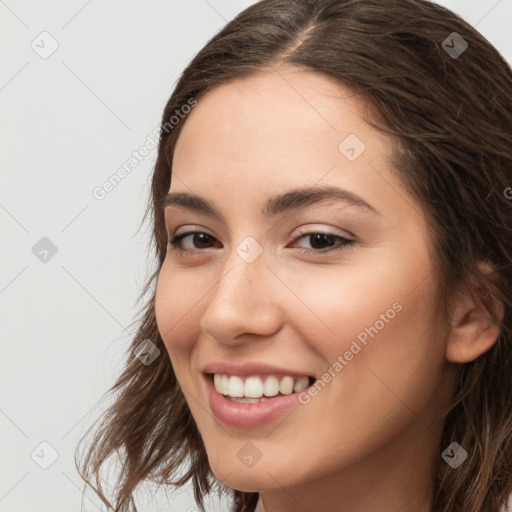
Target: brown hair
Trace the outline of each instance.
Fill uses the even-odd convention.
[[[184,70],[165,108],[149,203],[144,220],[150,213],[159,270],[166,255],[167,238],[162,203],[169,189],[174,148],[185,119],[170,130],[168,121],[178,108],[204,96],[212,88],[286,62],[331,77],[358,93],[375,115],[368,122],[397,140],[393,165],[405,186],[422,204],[430,225],[437,277],[442,284],[446,319],[454,292],[465,284],[501,330],[495,345],[475,361],[457,365],[452,407],[445,418],[434,480],[431,512],[498,512],[512,491],[512,409],[511,392],[512,358],[512,235],[512,72],[510,66],[481,34],[452,12],[426,0],[263,0],[246,9],[214,36]],[[81,475],[111,508],[100,483],[99,470],[111,455],[118,455],[123,463],[115,494],[115,511],[137,510],[132,496],[136,488],[143,480],[180,486],[192,479],[195,498],[200,507],[215,485],[220,492],[232,492],[216,480],[209,467],[204,445],[181,391],[156,324],[154,307],[157,270],[149,279],[140,298],[151,292],[141,312],[140,327],[128,350],[126,367],[110,391],[116,396],[97,429],[81,468]],[[455,471],[441,459],[441,452],[454,440],[467,449],[470,457]],[[133,350],[148,338],[164,353],[150,365],[134,364]],[[253,512],[259,494],[232,491],[235,512]],[[469,45],[461,55],[450,55],[443,41],[454,47],[453,32],[457,32]],[[501,323],[489,297],[502,302],[505,313]],[[495,270],[491,275],[482,274],[477,263],[489,262]],[[171,482],[186,463],[188,471]]]

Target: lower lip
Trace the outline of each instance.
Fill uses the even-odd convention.
[[[272,421],[278,418],[288,411],[299,405],[299,392],[293,393],[289,395],[274,397],[269,397],[267,401],[256,403],[245,403],[235,402],[230,400],[216,390],[213,383],[208,375],[202,374],[205,379],[209,398],[209,405],[216,418],[226,425],[231,427],[246,428],[256,427]]]

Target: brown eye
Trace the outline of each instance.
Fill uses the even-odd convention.
[[[329,233],[317,232],[311,232],[307,233],[304,233],[295,238],[294,242],[303,239],[309,239],[309,243],[312,249],[302,248],[300,252],[311,253],[324,253],[339,250],[351,245],[355,244],[355,240],[347,239],[347,238]],[[339,242],[336,246],[335,241]],[[333,244],[329,242],[334,241]]]
[[[209,248],[208,244],[212,242],[215,238],[208,234],[203,232],[195,231],[187,232],[175,236],[169,239],[169,244],[173,246],[173,248],[179,252],[193,252],[200,249]],[[188,237],[192,237],[190,239],[192,242],[193,248],[183,248],[182,241],[188,238]]]

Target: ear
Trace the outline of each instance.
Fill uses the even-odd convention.
[[[448,335],[446,349],[446,357],[448,361],[456,363],[466,363],[474,360],[494,346],[500,332],[500,327],[493,322],[489,311],[493,311],[502,322],[504,314],[504,308],[503,303],[494,298],[487,290],[470,290],[466,288],[458,294],[454,304],[450,323],[451,331]],[[494,269],[488,264],[483,262],[478,265],[485,275],[489,275]]]

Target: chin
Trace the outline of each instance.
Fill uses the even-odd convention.
[[[225,471],[219,473],[212,470],[217,479],[230,488],[244,492],[261,492],[280,489],[282,487],[277,482],[281,483],[280,475],[271,475],[267,472],[265,467],[262,466],[258,471],[254,468],[241,470],[231,468],[231,474],[226,466]]]
[[[226,457],[226,451],[213,458],[209,456],[209,461],[212,472],[217,479],[230,488],[245,492],[261,492],[273,490],[278,490],[284,487],[292,487],[300,484],[303,480],[307,480],[307,476],[295,473],[291,474],[289,470],[291,464],[283,460],[261,459],[250,468],[235,458]]]

